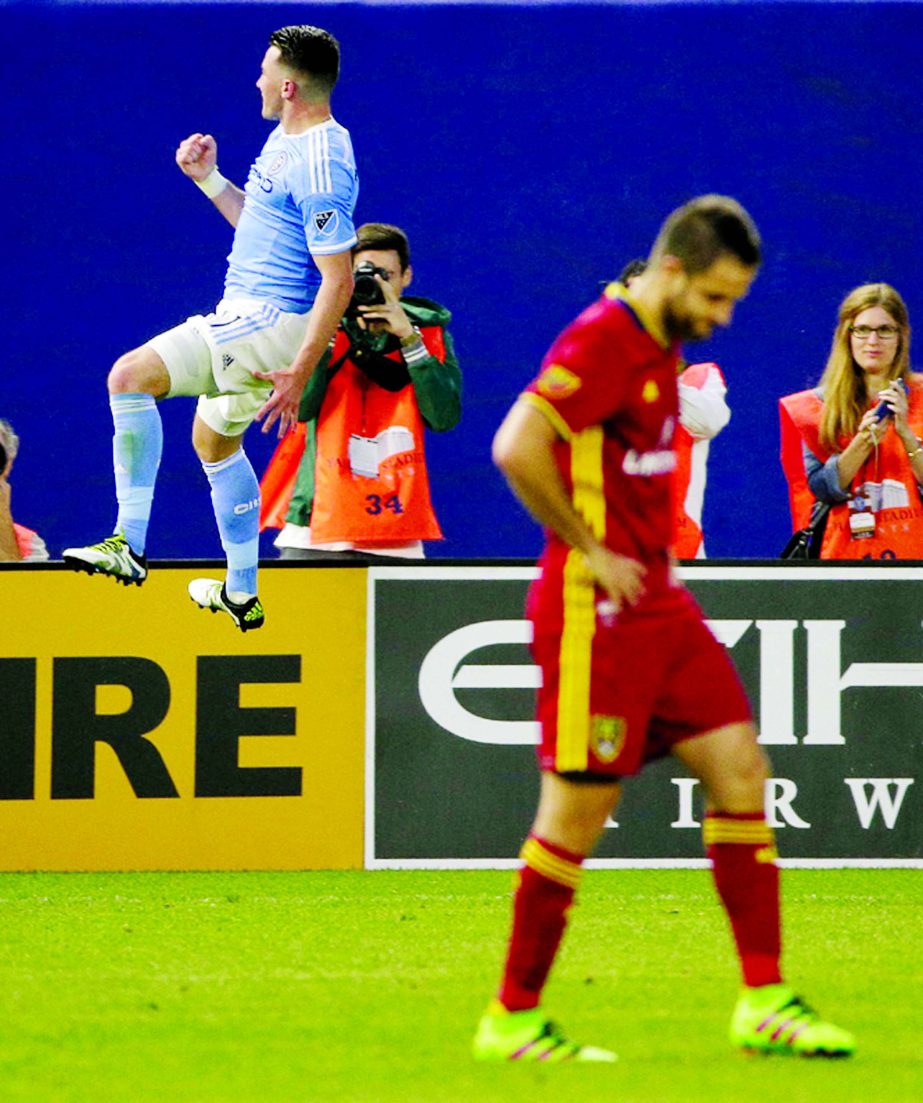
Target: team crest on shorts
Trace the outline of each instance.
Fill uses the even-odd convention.
[[[554,363],[546,368],[540,375],[537,382],[537,388],[539,393],[551,399],[564,399],[575,393],[582,384],[581,379],[574,373],[562,365]]]
[[[591,748],[595,756],[600,762],[609,763],[615,760],[621,751],[625,741],[627,725],[624,717],[599,715],[595,714],[591,718]]]
[[[313,221],[316,228],[319,233],[326,236],[332,235],[335,231],[338,225],[338,217],[336,209],[326,210],[327,211],[316,212],[313,216]]]

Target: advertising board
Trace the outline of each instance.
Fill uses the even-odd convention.
[[[362,865],[365,578],[362,569],[266,569],[261,574],[261,594],[268,616],[262,630],[241,635],[226,616],[206,614],[188,599],[185,585],[203,569],[156,566],[141,589],[54,569],[0,571],[4,608],[20,612],[0,633],[0,840],[0,870],[249,869],[351,868]]]
[[[774,772],[766,790],[769,819],[777,830],[780,852],[791,865],[923,865],[923,628],[919,603],[923,571],[920,567],[772,566],[690,566],[682,572],[715,634],[729,650],[744,680]],[[529,658],[530,626],[523,616],[525,593],[535,569],[514,567],[449,567],[424,569],[382,568],[370,571],[366,863],[369,867],[513,865],[534,810],[538,784],[532,699],[540,674]],[[702,787],[670,758],[628,781],[615,823],[610,823],[592,861],[599,865],[699,864],[701,860]]]

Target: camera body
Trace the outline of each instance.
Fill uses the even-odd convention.
[[[2,442],[0,442],[0,476],[2,476],[6,470],[8,459],[8,454]]]
[[[385,302],[384,293],[376,277],[377,275],[386,281],[389,274],[383,269],[374,265],[369,261],[364,261],[358,265],[354,271],[354,288],[352,297],[346,312],[356,314],[359,306],[372,306],[381,304]]]

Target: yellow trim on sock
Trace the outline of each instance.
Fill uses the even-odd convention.
[[[771,845],[774,841],[773,829],[763,820],[745,820],[727,819],[720,817],[706,817],[703,827],[703,838],[706,845],[722,843],[753,845]]]
[[[525,865],[547,878],[574,890],[578,887],[582,874],[582,866],[559,857],[549,851],[535,838],[528,838],[522,848],[520,856]]]

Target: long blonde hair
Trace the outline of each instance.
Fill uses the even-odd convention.
[[[854,436],[870,400],[864,373],[853,357],[849,330],[856,316],[869,307],[880,306],[893,318],[899,329],[898,346],[888,374],[889,382],[899,377],[909,384],[910,372],[909,347],[911,333],[907,308],[899,293],[887,283],[875,283],[859,286],[849,293],[840,305],[837,324],[826,366],[820,382],[824,405],[819,434],[822,444],[833,451],[838,450],[843,439]]]

